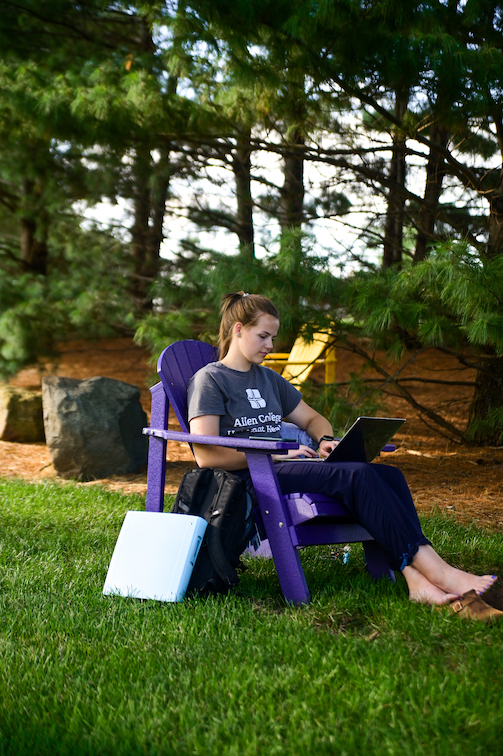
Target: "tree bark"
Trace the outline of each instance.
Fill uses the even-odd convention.
[[[279,220],[282,231],[301,226],[303,221],[304,187],[304,160],[302,154],[296,154],[293,149],[284,156],[284,183],[280,190],[280,197]],[[295,129],[289,136],[289,143],[293,146],[304,147],[305,141],[300,129]]]
[[[466,431],[467,440],[477,445],[500,446],[503,442],[503,426],[501,419],[503,412],[503,357],[497,355],[493,349],[486,348],[486,353],[490,357],[480,360],[480,368],[477,374],[474,394],[470,408],[469,419]],[[503,254],[503,170],[500,174],[499,184],[489,198],[490,212],[488,222],[488,242],[486,250],[486,258],[493,259]],[[500,146],[503,147],[503,128],[500,121],[498,132],[500,139]]]
[[[20,254],[23,268],[26,272],[47,275],[48,257],[48,224],[46,214],[42,211],[37,212],[37,219],[28,210],[21,217]],[[24,204],[27,208],[36,205],[41,193],[36,187],[34,182],[30,180],[24,180]]]
[[[233,155],[233,170],[235,179],[237,204],[236,223],[241,256],[249,259],[254,259],[254,237],[253,214],[253,203],[251,191],[251,159],[250,132],[239,136],[236,149]]]
[[[133,177],[133,225],[131,229],[131,255],[133,263],[133,274],[130,289],[138,314],[146,313],[153,309],[152,287],[158,275],[160,266],[160,249],[163,239],[163,228],[167,195],[170,177],[170,169],[168,157],[163,158],[157,163],[153,160],[152,151],[156,149],[157,145],[144,142],[137,142],[134,147]],[[152,36],[151,24],[146,18],[138,16],[138,44],[145,56],[150,56],[150,66],[154,64],[152,54],[156,48]],[[170,75],[167,82],[167,89],[170,94],[176,92],[177,78]]]
[[[489,259],[493,259],[503,253],[503,170],[500,174],[498,186],[492,193],[489,199],[490,210],[488,222],[488,242],[486,251],[486,255]]]
[[[389,174],[389,179],[396,185],[396,189],[391,188],[388,194],[388,199],[383,250],[383,268],[400,265],[402,261],[403,241],[403,231],[405,200],[405,193],[399,190],[405,188],[406,174],[405,137],[399,130],[395,129],[393,133],[393,142],[392,155]],[[397,119],[402,120],[406,111],[408,102],[408,96],[396,93],[394,113]]]
[[[430,149],[426,172],[426,180],[424,196],[425,204],[420,207],[417,219],[417,233],[414,257],[414,261],[420,261],[426,258],[428,251],[428,242],[434,239],[434,230],[442,188],[442,184],[446,173],[444,160],[441,154],[435,149]],[[445,149],[448,141],[449,132],[445,129],[433,124],[430,131],[430,140]]]
[[[133,274],[130,291],[139,314],[151,311],[153,307],[152,286],[158,274],[160,265],[160,249],[163,238],[163,226],[165,211],[165,206],[169,184],[169,170],[168,157],[158,164],[153,163],[148,145],[137,145],[135,155],[133,174],[134,181],[133,194],[133,207],[134,221],[131,230],[131,255],[133,263]]]
[[[503,409],[503,357],[493,357],[495,358],[481,360],[479,369],[476,375],[474,396],[471,403],[467,428],[465,435],[468,442],[481,446],[498,446],[503,444],[503,425],[500,420]]]

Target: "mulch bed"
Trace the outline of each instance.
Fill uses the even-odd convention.
[[[391,393],[385,396],[389,414],[408,418],[403,432],[396,437],[397,452],[382,455],[382,461],[397,466],[403,471],[410,486],[418,510],[425,513],[440,512],[463,522],[472,522],[491,529],[503,530],[503,447],[493,448],[466,447],[450,442],[436,433],[421,420],[418,413],[402,398]],[[62,346],[58,361],[24,370],[10,382],[28,388],[40,388],[43,372],[82,379],[98,375],[119,379],[140,386],[142,405],[149,415],[150,399],[148,387],[155,382],[155,370],[149,363],[148,353],[129,339],[107,339],[97,343],[83,342],[70,342]],[[409,363],[404,373],[410,380],[406,385],[420,403],[442,409],[457,427],[463,428],[471,394],[470,386],[436,385],[422,382],[435,376],[444,380],[471,381],[474,375],[466,370],[461,373],[456,361],[428,350]],[[0,442],[0,475],[34,481],[57,479],[45,444],[24,444]],[[188,446],[170,442],[168,446],[166,492],[175,494],[184,471],[194,466]],[[78,484],[83,486],[98,485],[126,493],[145,494],[147,476],[143,473]],[[350,371],[359,369],[361,362],[342,348],[337,352],[337,381],[346,381]],[[397,366],[389,365],[390,373],[395,371]]]

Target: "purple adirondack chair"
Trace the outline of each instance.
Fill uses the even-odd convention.
[[[368,569],[374,579],[385,577],[394,581],[394,574],[390,569],[382,549],[339,501],[320,494],[301,492],[284,496],[280,490],[271,454],[298,447],[297,442],[281,441],[261,441],[218,436],[206,436],[191,434],[188,427],[186,391],[189,380],[198,369],[218,358],[218,349],[201,341],[187,340],[171,344],[161,354],[158,363],[158,372],[161,382],[152,387],[151,427],[143,430],[149,437],[149,445],[146,511],[163,511],[166,464],[166,448],[168,440],[173,440],[235,448],[245,452],[263,523],[285,601],[296,603],[308,603],[310,596],[298,552],[304,546],[362,542]],[[168,430],[168,414],[170,403],[182,428],[182,432]]]

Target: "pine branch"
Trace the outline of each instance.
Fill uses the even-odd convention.
[[[329,83],[333,82],[347,94],[361,102],[365,103],[371,107],[388,121],[402,131],[407,132],[401,119],[395,116],[395,114],[385,108],[372,96],[362,90],[347,83],[333,68],[330,61],[326,60],[330,68],[330,78],[327,77]],[[414,139],[442,156],[446,162],[454,168],[456,177],[464,176],[466,186],[476,190],[479,194],[483,192],[483,187],[477,176],[464,164],[455,159],[451,152],[447,149],[424,136],[417,129],[411,135]],[[318,54],[305,42],[282,28],[283,32],[288,39],[298,44],[312,55],[319,59]]]
[[[46,36],[53,37],[69,38],[69,33],[72,34],[74,39],[81,39],[85,41],[94,43],[112,50],[116,50],[118,41],[123,43],[132,41],[129,37],[122,35],[109,41],[105,41],[104,34],[103,22],[108,22],[118,27],[119,25],[125,27],[134,28],[134,17],[118,11],[110,10],[110,17],[90,18],[86,20],[101,22],[95,34],[93,34],[82,25],[80,26],[69,22],[63,18],[48,17],[40,12],[35,11],[32,7],[27,7],[23,4],[12,2],[6,4],[15,10],[26,14],[39,21],[52,27],[53,31],[45,32]],[[44,32],[37,26],[36,35],[37,37],[41,36]],[[59,35],[55,30],[58,26],[63,30]],[[11,30],[13,34],[19,34],[19,29]]]
[[[445,438],[452,443],[455,443],[462,446],[462,441],[457,440],[452,438],[445,433],[441,431],[438,427],[434,427],[426,422],[425,418],[420,414],[419,418],[427,427],[440,435]]]
[[[404,366],[393,376],[389,373],[372,357],[362,348],[345,338],[344,342],[352,352],[364,358],[368,364],[385,378],[383,385],[393,384],[408,403],[421,413],[425,415],[429,418],[436,424],[448,431],[462,441],[463,439],[463,433],[456,428],[453,424],[449,422],[432,410],[419,403],[405,387],[400,384],[396,379],[396,375],[400,373]]]
[[[473,369],[477,371],[482,372],[490,377],[494,377],[490,370],[485,367],[486,366],[478,362],[471,362],[465,357],[461,354],[440,346],[435,346],[436,349],[441,352],[455,357],[461,364],[470,369]],[[484,359],[486,360],[491,357],[487,354]]]
[[[431,379],[419,377],[403,377],[399,379],[399,383],[408,382],[452,386],[461,386],[473,388],[475,385],[475,381],[452,381],[437,379]],[[365,378],[365,383],[378,383],[383,386],[387,385],[379,378]],[[338,382],[334,384],[338,387],[343,387],[350,386],[352,382],[346,381],[348,382]],[[398,382],[394,378],[393,383]]]
[[[18,206],[19,202],[19,198],[15,192],[11,189],[11,183],[3,179],[0,179],[0,203],[4,205],[10,212],[15,212]]]
[[[406,187],[390,179],[380,169],[362,159],[368,154],[374,155],[378,150],[389,151],[389,146],[380,148],[362,148],[356,147],[352,149],[326,150],[319,147],[313,148],[308,145],[274,144],[260,138],[249,139],[253,150],[276,154],[284,158],[301,155],[304,161],[327,164],[350,172],[371,183],[374,190],[380,192],[383,188],[394,192],[407,199],[412,205],[416,205],[435,215],[438,221],[454,228],[476,249],[483,249],[485,244],[481,242],[471,233],[462,228],[446,215],[438,205],[432,206],[421,196],[416,194]],[[194,135],[177,135],[178,141],[193,145],[193,150],[179,150],[185,155],[201,158],[201,147],[205,146],[213,150],[206,157],[214,157],[225,164],[229,163],[228,156],[237,148],[233,138],[211,137],[198,137]],[[406,149],[407,154],[420,156],[424,159],[425,155],[414,150]],[[361,164],[349,161],[345,157],[361,157]],[[175,136],[164,134],[162,138],[172,143]],[[253,179],[267,185],[265,178],[253,176]],[[412,225],[417,228],[414,219],[407,214]],[[279,189],[273,184],[269,184],[270,188]],[[204,158],[198,162],[204,167]],[[435,238],[441,238],[438,234]]]
[[[0,268],[5,271],[12,275],[19,275],[20,269],[22,264],[20,259],[13,251],[11,245],[4,241],[0,241],[0,252],[2,256],[13,263],[14,263],[15,267],[10,266],[6,263],[0,264]]]

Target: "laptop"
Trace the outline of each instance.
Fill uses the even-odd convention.
[[[407,421],[402,418],[358,417],[340,441],[336,448],[323,460],[326,462],[372,462],[399,429]]]
[[[326,458],[316,457],[301,457],[284,460],[290,462],[365,462],[370,463],[381,452],[392,437],[407,420],[400,418],[362,417],[357,419],[339,442],[336,448]],[[284,441],[292,441],[297,439],[289,438],[283,438]],[[387,451],[394,451],[393,447]]]

